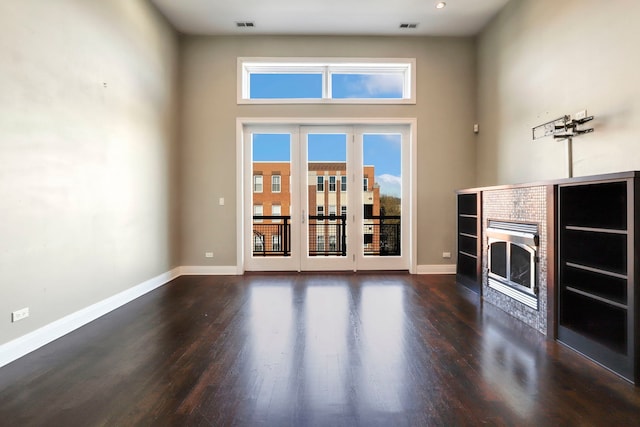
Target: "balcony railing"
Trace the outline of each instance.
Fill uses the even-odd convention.
[[[253,216],[253,256],[282,256],[287,257],[291,255],[290,249],[291,247],[290,216]]]
[[[308,256],[346,256],[347,247],[346,242],[346,214],[341,215],[332,215],[308,216],[308,223],[309,243]]]
[[[346,256],[347,252],[346,235],[346,215],[308,216],[308,256]],[[291,256],[291,216],[253,216],[253,256]],[[363,247],[365,256],[399,256],[401,252],[401,216],[385,216],[366,216],[363,228]]]
[[[397,256],[401,255],[401,216],[389,216],[381,215],[379,216],[366,216],[363,225],[364,251],[364,256]]]

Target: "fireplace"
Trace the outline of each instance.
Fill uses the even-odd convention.
[[[534,309],[538,310],[538,295],[539,291],[537,282],[538,272],[537,264],[538,260],[537,254],[539,243],[538,228],[537,224],[489,220],[486,232],[488,243],[488,269],[487,278],[489,287],[518,301]]]

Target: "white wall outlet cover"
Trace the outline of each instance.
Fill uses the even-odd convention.
[[[213,252],[205,252],[205,257],[208,258],[213,258]]]
[[[28,307],[12,312],[12,322],[15,322],[23,319],[29,316],[29,309]]]
[[[575,113],[574,118],[575,120],[579,120],[583,119],[587,117],[587,111],[586,109]]]
[[[451,258],[451,253],[449,252],[443,252],[442,255],[443,258]]]
[[[219,205],[222,206],[225,204],[225,199],[222,197],[220,197],[219,200]]]

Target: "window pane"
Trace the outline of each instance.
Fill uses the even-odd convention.
[[[294,74],[276,73],[262,74],[250,73],[250,99],[292,99],[315,98],[322,98],[322,74]]]
[[[274,192],[276,193],[281,191],[281,179],[280,175],[272,175],[272,192]]]
[[[261,175],[255,175],[254,178],[254,192],[261,193],[263,190],[263,176]]]
[[[332,84],[331,88],[332,94],[332,98],[341,99],[355,98],[368,99],[402,99],[404,96],[404,75],[399,74],[331,74],[331,80]]]
[[[261,205],[254,205],[254,216],[263,216],[263,206]],[[254,223],[262,222],[264,220],[260,219],[254,219]]]
[[[346,191],[347,187],[347,177],[345,176],[341,176],[341,191]]]
[[[330,176],[329,179],[329,191],[331,192],[335,192],[336,190],[336,177],[334,176]]]
[[[324,176],[317,176],[317,189],[315,189],[319,192],[323,192],[324,190]]]

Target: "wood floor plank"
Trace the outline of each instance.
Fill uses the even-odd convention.
[[[454,276],[414,276],[400,273],[298,274],[269,273],[238,276],[185,276],[0,369],[0,424],[27,426],[255,426],[447,426],[470,425],[541,426],[636,425],[640,423],[640,390],[562,345],[547,340],[536,331],[489,304],[455,282]]]

